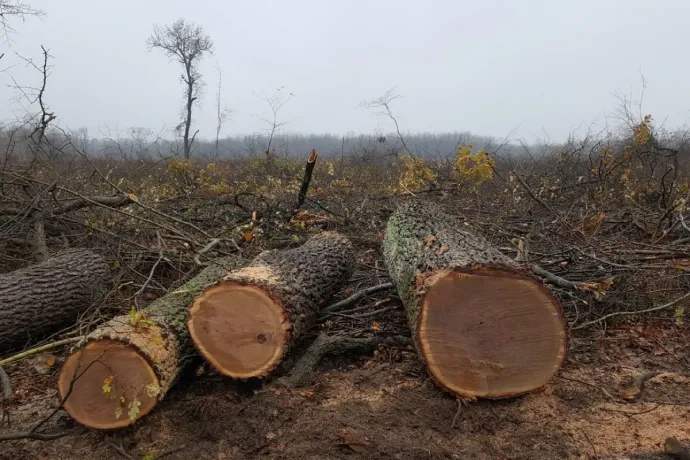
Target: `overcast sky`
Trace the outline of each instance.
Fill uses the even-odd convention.
[[[675,127],[690,121],[690,61],[688,57],[690,0],[637,1],[466,0],[347,0],[179,1],[165,0],[23,0],[46,12],[45,19],[30,18],[18,27],[11,50],[3,43],[0,48],[7,55],[0,63],[0,70],[16,62],[13,52],[40,60],[40,44],[48,48],[55,61],[45,98],[62,126],[74,129],[86,127],[93,138],[103,132],[140,126],[169,132],[178,123],[182,92],[178,65],[169,61],[160,51],[148,51],[145,42],[155,24],[167,24],[181,17],[203,26],[215,43],[215,54],[204,59],[202,68],[207,86],[194,118],[201,137],[212,138],[215,133],[216,66],[223,68],[223,102],[234,111],[222,134],[245,134],[266,128],[256,117],[266,114],[266,105],[254,93],[272,94],[280,85],[295,95],[279,115],[293,121],[286,130],[319,133],[373,132],[392,128],[386,121],[357,106],[363,100],[378,96],[393,86],[403,97],[391,106],[405,131],[471,131],[476,134],[502,136],[519,126],[516,137],[561,139],[577,128],[596,122],[602,124],[615,107],[615,91],[639,96],[642,75],[646,78],[645,111]],[[10,75],[22,84],[35,85],[40,75],[19,65],[0,74],[0,119],[6,121],[23,112],[10,85]]]

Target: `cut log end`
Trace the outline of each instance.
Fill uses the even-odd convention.
[[[159,380],[154,370],[147,360],[134,349],[121,342],[105,339],[90,342],[82,349],[68,357],[61,369],[58,381],[58,387],[61,399],[67,398],[63,406],[70,416],[80,423],[88,427],[98,429],[112,429],[126,427],[152,410],[157,403],[156,390],[159,386]]]
[[[222,283],[207,290],[195,300],[189,312],[188,321],[188,328],[191,338],[200,354],[219,372],[227,376],[240,379],[265,376],[281,361],[288,338],[289,325],[282,307],[263,290],[255,286],[230,283]]]
[[[431,374],[440,385],[461,397],[474,398],[500,399],[530,392],[543,387],[560,367],[566,354],[567,342],[566,323],[558,304],[537,281],[507,270],[480,269],[465,272],[449,271],[429,278],[417,324],[418,342]]]

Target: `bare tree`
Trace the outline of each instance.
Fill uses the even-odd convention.
[[[181,78],[184,83],[184,94],[185,104],[181,114],[183,121],[178,125],[178,129],[184,129],[183,137],[185,158],[189,158],[191,154],[191,148],[198,130],[190,137],[190,133],[192,121],[192,109],[200,94],[202,86],[202,76],[199,70],[199,64],[205,53],[213,54],[213,42],[201,27],[182,19],[178,19],[171,25],[162,27],[154,25],[154,31],[147,41],[149,49],[159,48],[170,58],[175,60],[184,66]]]
[[[408,147],[400,130],[399,124],[390,107],[391,102],[401,97],[400,95],[395,92],[395,87],[387,91],[382,95],[371,100],[362,102],[360,105],[366,108],[378,110],[374,113],[377,115],[382,115],[387,117],[392,120],[395,126],[398,137],[401,142],[403,147],[408,154],[413,155],[411,150]]]
[[[216,128],[215,153],[216,157],[220,156],[219,155],[219,138],[220,132],[224,123],[227,119],[231,111],[226,107],[221,108],[221,101],[222,79],[222,69],[217,65],[218,81],[218,88],[216,96],[217,125]]]
[[[44,16],[44,12],[40,10],[36,9],[25,3],[12,0],[0,0],[0,32],[6,41],[10,41],[10,34],[15,32],[15,30],[10,24],[10,19],[18,19],[24,21],[27,16]],[[4,55],[4,53],[0,53],[0,60]]]
[[[283,91],[286,86],[282,86],[270,97],[265,95],[257,96],[269,105],[271,112],[271,118],[259,118],[269,125],[268,132],[269,130],[268,140],[265,151],[267,158],[272,157],[271,148],[276,131],[286,124],[287,124],[291,121],[278,121],[278,114],[280,110],[288,101],[294,97],[294,93],[289,93],[286,95]]]

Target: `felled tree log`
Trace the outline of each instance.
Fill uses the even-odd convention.
[[[104,294],[107,281],[108,266],[103,258],[99,255],[83,249],[72,249],[48,259],[41,263],[8,273],[0,275],[0,350],[7,351],[33,343],[53,332],[74,323],[78,317]]]
[[[185,326],[187,311],[193,300],[206,287],[214,283],[242,263],[240,258],[228,257],[217,259],[188,282],[164,296],[152,302],[140,311],[115,317],[91,333],[84,346],[76,350],[67,358],[60,371],[58,385],[61,399],[65,400],[64,407],[71,417],[86,426],[99,429],[111,429],[125,427],[150,412],[169,390],[189,360],[196,355]]]
[[[348,239],[336,232],[324,232],[311,238],[301,246],[288,250],[263,251],[249,266],[229,273],[222,281],[207,289],[195,301],[189,312],[188,329],[197,350],[217,371],[227,376],[240,379],[266,376],[280,363],[290,347],[298,342],[313,323],[319,310],[328,299],[341,288],[350,277],[354,268],[354,257],[352,245]]]
[[[543,387],[562,365],[567,349],[567,326],[561,307],[545,286],[524,269],[481,237],[463,230],[463,223],[434,204],[414,200],[401,204],[389,219],[383,245],[384,257],[391,277],[404,304],[417,349],[430,374],[440,387],[464,399],[501,399],[527,393]]]

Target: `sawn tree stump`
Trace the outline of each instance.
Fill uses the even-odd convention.
[[[104,259],[99,255],[83,249],[71,249],[64,252],[41,263],[9,273],[0,275],[0,351],[4,352],[36,342],[51,333],[74,323],[80,314],[100,299],[106,291],[108,267]]]
[[[343,236],[334,232],[325,232],[310,238],[306,243],[293,249],[264,251],[248,266],[230,273],[220,282],[206,289],[195,301],[189,312],[187,325],[194,344],[202,356],[220,373],[238,379],[266,376],[279,364],[290,347],[299,341],[312,324],[320,307],[350,279],[354,266],[353,245]]]
[[[484,239],[464,230],[462,221],[443,212],[437,205],[416,201],[402,203],[389,219],[383,245],[385,262],[404,304],[417,349],[433,379],[444,389],[464,399],[500,399],[527,393],[543,387],[562,365],[567,349],[567,326],[561,307],[543,284]]]
[[[196,355],[185,326],[188,308],[205,287],[217,281],[243,262],[239,257],[218,258],[188,282],[166,295],[152,302],[140,311],[115,317],[91,333],[87,338],[86,344],[72,353],[62,366],[58,382],[59,392],[62,399],[66,398],[64,408],[75,420],[91,428],[110,429],[125,427],[150,412],[169,390],[190,358]]]

